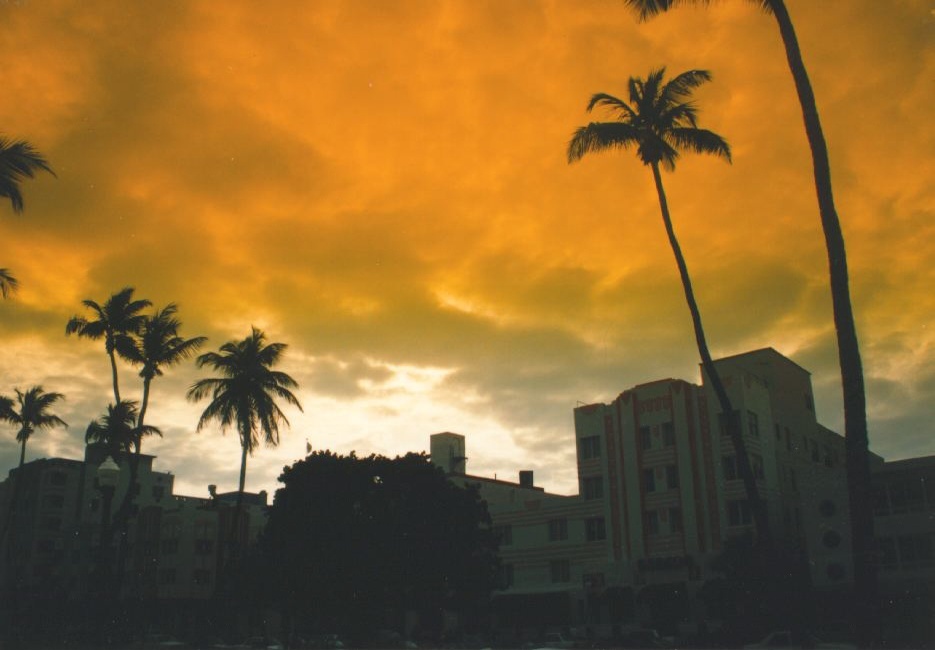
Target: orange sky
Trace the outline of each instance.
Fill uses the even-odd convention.
[[[281,466],[303,455],[306,437],[317,447],[393,454],[427,448],[429,434],[447,429],[468,435],[469,472],[512,478],[526,467],[551,491],[575,491],[573,409],[577,402],[608,401],[634,383],[671,376],[697,381],[697,354],[672,255],[665,238],[650,174],[631,153],[595,156],[569,167],[564,151],[572,130],[590,119],[583,108],[594,91],[624,95],[626,79],[658,67],[711,69],[715,79],[697,92],[702,126],[720,132],[733,146],[734,163],[688,155],[664,182],[715,355],[773,346],[813,373],[820,420],[841,431],[841,402],[824,251],[800,111],[773,20],[746,2],[723,2],[706,11],[684,9],[640,25],[618,0],[482,0],[129,3],[20,0],[0,4],[1,132],[28,140],[47,155],[57,174],[24,184],[25,214],[0,206],[0,266],[13,269],[23,288],[0,306],[0,394],[38,384],[68,396],[60,412],[71,428],[34,436],[26,455],[81,456],[86,424],[105,409],[111,389],[103,345],[64,336],[64,325],[85,297],[101,301],[128,284],[157,305],[178,302],[186,336],[207,335],[212,349],[257,325],[289,347],[284,368],[300,382],[304,414],[288,410],[293,425],[278,450],[261,448],[248,467],[248,489],[274,489]],[[847,240],[852,286],[867,379],[872,448],[889,459],[935,453],[935,345],[933,152],[935,148],[935,4],[929,0],[789,0],[830,146],[836,197]],[[200,375],[190,363],[155,381],[147,422],[163,428],[165,438],[144,445],[159,469],[175,471],[180,492],[205,496],[207,483],[234,490],[240,461],[236,436],[193,430],[202,406],[185,404],[183,391]],[[15,465],[19,454],[11,430],[0,438],[0,473]],[[124,392],[139,391],[133,369],[122,369]]]

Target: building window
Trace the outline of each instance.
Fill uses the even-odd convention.
[[[667,465],[665,469],[666,475],[666,482],[668,490],[677,489],[679,486],[679,477],[677,465]]]
[[[159,575],[159,580],[160,584],[167,585],[171,585],[176,583],[176,568],[166,568],[160,570]]]
[[[784,427],[786,446],[787,451],[790,452],[792,451],[792,436],[790,431],[788,427]]]
[[[61,530],[62,520],[60,517],[53,517],[44,517],[42,521],[42,529],[49,531],[57,531]]]
[[[606,538],[605,521],[603,517],[593,517],[585,520],[586,539],[590,542],[603,540]]]
[[[659,511],[651,510],[644,513],[644,520],[646,532],[649,535],[659,535]]]
[[[764,470],[764,464],[763,457],[758,454],[750,454],[751,469],[755,479],[764,479],[765,475]]]
[[[749,525],[751,522],[751,514],[749,506],[746,500],[732,500],[727,502],[728,516],[728,522],[729,526],[738,526]]]
[[[837,531],[829,530],[823,534],[822,541],[824,546],[830,549],[834,549],[840,546],[842,539],[841,535]]]
[[[648,425],[639,427],[639,432],[640,448],[644,451],[652,449],[652,442],[651,429]]]
[[[493,533],[499,542],[500,546],[511,546],[513,542],[512,527],[511,525],[501,525],[493,527]]]
[[[881,484],[873,485],[873,507],[875,516],[885,516],[890,514],[889,502],[885,485]]]
[[[821,458],[820,454],[819,445],[817,441],[811,441],[811,457],[812,461],[817,463],[821,462]]]
[[[678,534],[683,532],[682,512],[680,508],[668,508],[668,518],[669,530],[671,534]]]
[[[757,414],[751,411],[747,411],[748,421],[748,428],[750,436],[754,438],[759,438],[759,431],[758,418]]]
[[[602,477],[598,476],[584,478],[582,483],[583,487],[584,500],[590,500],[599,499],[603,498],[603,482]]]
[[[567,519],[563,518],[558,519],[553,519],[548,522],[548,537],[550,542],[567,540],[568,533],[567,530]]]
[[[587,437],[580,438],[580,460],[586,460],[594,458],[598,458],[601,456],[600,441],[600,436],[589,436]]]
[[[50,509],[61,509],[64,504],[64,496],[60,494],[48,494],[43,496],[43,507]]]
[[[498,571],[498,586],[500,590],[505,590],[511,588],[514,583],[514,566],[511,564],[500,564]]]
[[[603,590],[606,582],[604,573],[592,573],[582,575],[582,585],[587,591],[594,592]]]
[[[675,431],[673,422],[665,422],[662,424],[663,444],[666,447],[671,447],[675,445]]]
[[[878,539],[879,544],[881,563],[881,568],[885,571],[895,571],[898,565],[898,555],[897,555],[895,539],[887,537]]]
[[[737,479],[737,469],[735,456],[732,455],[722,456],[722,462],[725,480],[733,480]]]
[[[174,554],[178,552],[179,544],[179,540],[176,538],[172,539],[163,539],[161,543],[161,553],[164,555],[169,555]]]
[[[207,585],[211,583],[211,572],[206,569],[195,569],[192,574],[194,585]]]
[[[655,491],[655,472],[654,468],[648,468],[643,470],[643,483],[645,492],[650,493]]]
[[[729,421],[734,426],[739,427],[740,423],[739,418],[739,411],[731,411],[729,419],[724,413],[719,413],[718,419],[720,435],[723,437],[730,437]]]
[[[782,436],[781,429],[779,424],[775,424],[775,432],[777,442],[782,440]]]
[[[163,498],[165,490],[164,486],[153,486],[152,489],[152,496],[154,500],[159,501]]]
[[[565,583],[570,582],[570,562],[566,558],[561,560],[554,560],[550,561],[550,575],[552,583]]]
[[[213,549],[213,541],[205,539],[199,539],[195,541],[195,553],[199,555],[206,555],[212,553]]]

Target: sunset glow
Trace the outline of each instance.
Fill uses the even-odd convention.
[[[711,70],[714,79],[696,92],[702,124],[730,141],[734,163],[688,154],[664,180],[714,356],[771,346],[812,372],[820,422],[843,433],[840,385],[825,254],[801,114],[774,22],[749,2],[724,2],[706,10],[683,9],[642,24],[618,0],[361,0],[279,3],[184,1],[134,4],[26,0],[0,4],[2,67],[1,134],[33,143],[57,173],[23,183],[24,214],[0,204],[0,266],[14,270],[21,290],[0,304],[0,394],[38,384],[67,396],[58,413],[71,428],[39,433],[28,442],[27,460],[46,455],[82,458],[85,428],[113,398],[104,344],[65,336],[65,324],[87,297],[101,302],[126,285],[159,307],[176,301],[185,336],[208,335],[207,351],[258,327],[288,347],[282,368],[297,380],[304,413],[286,409],[291,425],[278,449],[261,448],[248,464],[247,488],[273,490],[282,467],[305,454],[305,444],[363,455],[427,449],[429,434],[448,430],[467,435],[468,472],[514,479],[518,469],[535,469],[537,484],[562,493],[576,492],[572,410],[578,402],[608,401],[635,383],[671,376],[699,382],[698,353],[649,172],[631,152],[593,156],[568,166],[564,153],[573,129],[595,118],[584,110],[595,91],[624,96],[626,79],[655,68]],[[935,330],[935,195],[934,191],[935,16],[926,0],[789,0],[829,143],[836,199],[848,247],[851,288],[864,361],[872,450],[889,460],[935,453]],[[174,471],[179,492],[206,496],[208,483],[235,490],[240,458],[237,436],[210,428],[194,433],[202,406],[185,402],[185,390],[203,373],[190,362],[154,380],[148,419],[165,437],[144,442],[158,469]],[[12,429],[0,429],[0,472],[14,467],[20,454]],[[138,371],[123,365],[120,378],[130,398],[139,399]]]

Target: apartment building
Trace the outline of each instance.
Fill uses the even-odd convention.
[[[807,557],[813,584],[820,588],[846,584],[850,578],[850,538],[842,437],[817,422],[810,373],[776,351],[768,348],[717,360],[716,365],[729,394],[734,414],[723,415],[704,375],[701,386],[679,379],[663,379],[640,384],[622,392],[613,402],[584,405],[574,409],[579,494],[572,496],[552,495],[533,485],[531,474],[522,473],[518,483],[495,481],[465,474],[464,437],[449,433],[432,435],[431,457],[457,481],[478,485],[501,535],[501,555],[505,573],[501,601],[512,597],[530,608],[549,612],[554,624],[635,620],[650,622],[660,608],[683,620],[701,620],[705,615],[698,594],[706,582],[718,576],[710,567],[728,538],[753,532],[753,525],[732,442],[726,434],[727,417],[738,417],[761,499],[767,504],[772,533],[797,548]]]
[[[238,533],[233,532],[236,493],[217,494],[213,488],[208,498],[174,495],[174,477],[171,472],[154,470],[152,455],[141,454],[135,484],[135,511],[130,521],[124,559],[120,562],[119,535],[113,535],[111,547],[101,547],[102,531],[114,525],[113,516],[129,488],[129,456],[123,453],[111,458],[103,445],[88,444],[83,460],[56,458],[34,460],[10,471],[8,478],[0,484],[0,558],[0,585],[36,592],[49,592],[79,600],[100,589],[101,571],[107,569],[122,599],[198,600],[214,594],[218,568],[231,544],[255,539],[265,522],[266,492],[245,495],[245,513],[237,520]],[[109,488],[102,484],[101,467],[113,462],[114,485]]]

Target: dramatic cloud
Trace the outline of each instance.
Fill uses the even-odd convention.
[[[211,350],[260,326],[272,340],[289,343],[284,368],[299,381],[304,413],[289,409],[291,425],[278,449],[260,448],[248,466],[248,488],[274,490],[281,467],[304,454],[305,446],[393,454],[427,447],[429,434],[447,429],[468,435],[469,471],[513,478],[519,469],[535,469],[538,483],[558,491],[575,491],[572,410],[577,402],[608,401],[633,384],[669,376],[698,381],[697,357],[682,291],[661,222],[650,173],[627,151],[566,164],[565,149],[574,128],[596,118],[584,110],[594,92],[626,95],[626,79],[664,65],[670,72],[710,68],[715,79],[697,92],[702,125],[723,134],[733,146],[733,164],[687,154],[664,182],[715,355],[772,346],[812,372],[821,422],[842,430],[840,382],[823,243],[801,115],[775,23],[749,3],[717,3],[707,10],[681,9],[641,25],[616,1],[332,0],[299,4],[187,1],[124,5],[60,0],[0,5],[4,135],[29,140],[47,156],[57,173],[25,183],[25,214],[0,206],[0,266],[13,269],[23,286],[14,299],[0,302],[0,394],[37,384],[68,395],[60,413],[71,428],[33,437],[27,454],[81,457],[86,424],[105,410],[110,394],[108,361],[100,343],[64,337],[64,325],[86,297],[100,301],[126,285],[160,306],[176,301],[188,336],[207,335]],[[830,146],[837,203],[847,239],[852,289],[864,357],[873,449],[888,459],[935,453],[933,419],[935,206],[931,107],[935,101],[934,17],[923,0],[789,0]],[[174,471],[179,491],[204,494],[209,483],[233,490],[240,464],[237,437],[212,425],[194,433],[203,405],[185,402],[185,390],[202,374],[190,362],[155,380],[149,419],[165,436],[145,443],[158,468]],[[0,438],[0,471],[19,461],[12,431]],[[137,369],[121,368],[126,393],[139,397]]]

